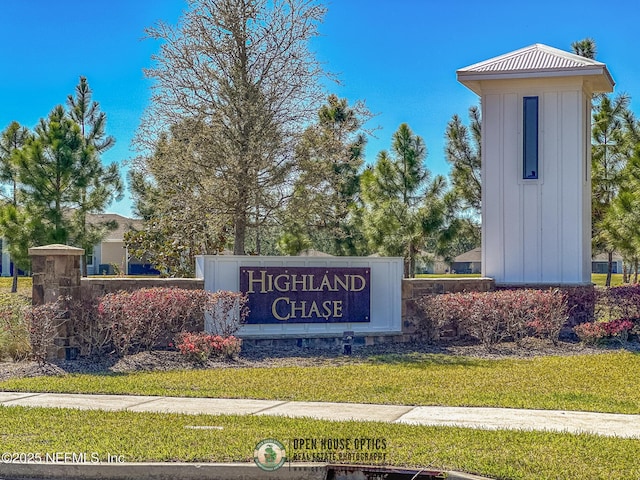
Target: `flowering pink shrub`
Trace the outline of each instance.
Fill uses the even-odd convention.
[[[205,313],[211,318],[217,333],[227,336],[236,332],[248,315],[246,295],[233,292],[207,292],[203,290],[190,290],[171,288],[147,288],[129,292],[120,292],[108,294],[102,297],[98,306],[98,314],[104,326],[109,332],[109,338],[115,352],[119,355],[146,349],[165,347],[179,331],[204,331]]]
[[[585,323],[574,327],[574,331],[580,340],[587,344],[597,344],[610,339],[614,339],[622,342],[626,342],[629,334],[634,327],[634,322],[624,319],[617,319],[609,321]]]
[[[516,289],[490,292],[473,292],[426,296],[419,300],[418,304],[424,316],[423,330],[427,330],[430,337],[438,337],[432,333],[446,325],[456,328],[458,334],[468,334],[488,346],[507,339],[518,341],[530,333],[556,341],[562,327],[567,320],[567,308],[565,296],[558,290],[547,290]]]
[[[233,336],[223,337],[219,335],[212,335],[202,332],[198,333],[188,332],[181,332],[176,339],[176,346],[179,352],[190,360],[199,363],[203,363],[212,356],[226,358],[233,358],[239,354],[241,347],[241,340]]]
[[[574,331],[578,337],[583,343],[590,344],[596,344],[600,342],[605,338],[607,334],[602,326],[601,322],[587,322],[574,327]]]

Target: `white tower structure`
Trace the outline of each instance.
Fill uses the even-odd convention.
[[[482,274],[495,279],[496,284],[525,285],[578,285],[591,283],[591,100],[594,92],[613,92],[614,82],[605,64],[540,44],[530,46],[456,71],[458,80],[481,97],[482,115]]]

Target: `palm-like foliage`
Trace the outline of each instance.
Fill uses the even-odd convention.
[[[597,54],[597,50],[595,40],[591,38],[585,38],[585,39],[571,43],[571,47],[575,54],[591,59],[595,59]]]

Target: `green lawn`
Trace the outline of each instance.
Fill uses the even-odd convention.
[[[640,371],[640,355],[627,352],[559,357],[541,357],[519,360],[483,360],[441,355],[414,354],[410,355],[389,355],[371,360],[367,363],[338,366],[257,368],[238,368],[101,375],[73,375],[16,379],[0,382],[0,390],[11,391],[124,394],[263,399],[421,405],[480,406],[545,409],[558,409],[638,414],[640,410],[640,376],[629,373]]]
[[[159,462],[189,461],[194,462],[251,462],[254,447],[261,439],[274,438],[284,443],[290,456],[294,452],[290,440],[294,438],[377,438],[386,440],[386,463],[399,466],[412,466],[464,471],[502,479],[538,480],[543,479],[640,479],[640,441],[572,434],[514,431],[487,431],[457,428],[413,426],[368,422],[334,422],[261,416],[218,416],[70,410],[15,407],[0,407],[0,422],[3,426],[0,443],[4,452],[26,452],[43,455],[59,452],[95,452],[101,460],[109,455],[117,455],[130,462],[154,461]],[[193,426],[210,426],[216,429],[194,429]]]
[[[457,278],[480,277],[480,274],[417,274],[415,278]],[[21,294],[30,296],[32,283],[30,277],[19,277],[19,291]],[[9,293],[12,279],[9,277],[0,277],[0,293]],[[604,286],[606,278],[606,274],[592,274],[592,282],[600,286]],[[612,286],[622,285],[622,274],[612,274]]]
[[[217,416],[0,407],[0,444],[1,450],[44,454],[59,452],[95,452],[101,457],[121,454],[126,461],[195,462],[251,461],[254,446],[262,439],[272,437],[289,444],[291,438],[385,438],[389,464],[459,470],[500,479],[617,479],[640,478],[640,441],[563,433],[512,431],[485,431],[460,428],[415,426],[365,422],[335,422],[255,416]],[[640,371],[640,355],[624,351],[596,355],[546,357],[518,360],[487,360],[428,354],[387,355],[341,366],[242,368],[102,375],[72,375],[21,379],[0,382],[0,390],[105,393],[354,402],[558,409],[640,414],[640,378],[634,372]],[[10,279],[0,279],[0,293],[9,291]],[[30,293],[30,279],[21,279],[21,292]],[[222,427],[208,430],[188,428],[193,425]]]
[[[32,291],[32,277],[18,277],[18,294],[24,296],[31,297]],[[0,294],[9,294],[11,290],[12,282],[13,281],[12,277],[0,277]]]
[[[595,285],[604,287],[606,282],[606,274],[592,274],[592,281]],[[618,286],[623,284],[623,274],[612,274],[611,286]]]

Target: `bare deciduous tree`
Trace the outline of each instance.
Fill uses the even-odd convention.
[[[173,125],[185,126],[185,121],[189,121],[189,136],[181,138],[182,155],[173,162],[164,162],[163,169],[176,169],[187,178],[198,177],[198,182],[213,199],[210,205],[212,215],[227,219],[234,236],[234,254],[244,254],[247,229],[259,223],[280,207],[290,190],[288,186],[296,137],[316,111],[323,95],[319,80],[326,75],[309,47],[309,41],[317,35],[317,26],[324,16],[325,8],[315,0],[189,0],[189,8],[175,27],[160,23],[146,31],[149,37],[163,42],[159,53],[153,57],[155,65],[145,73],[155,81],[150,107],[137,140],[154,152],[158,133]],[[144,159],[136,168],[153,177],[153,165]]]

